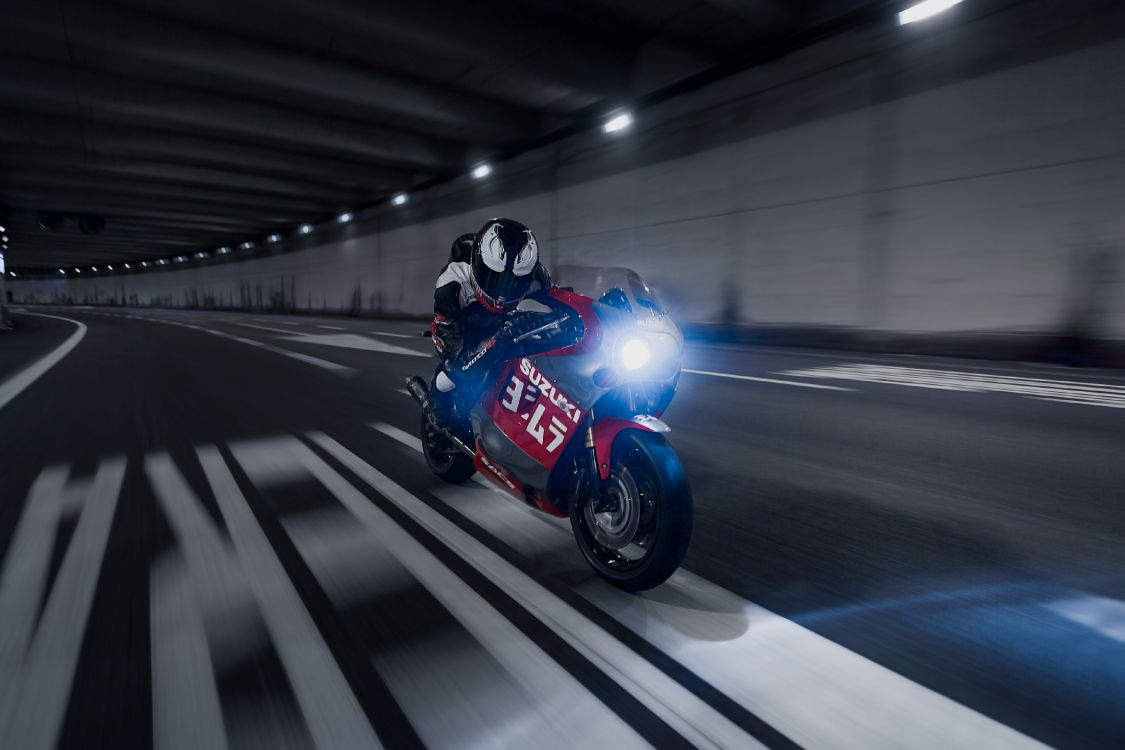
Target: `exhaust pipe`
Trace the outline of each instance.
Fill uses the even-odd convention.
[[[421,378],[417,376],[413,376],[406,379],[406,386],[408,391],[421,408],[427,409],[430,403],[429,388],[425,381]]]

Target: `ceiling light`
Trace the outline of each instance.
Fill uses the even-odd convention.
[[[161,258],[163,259],[158,259],[158,261],[156,261],[158,265],[164,265],[168,264],[169,260]]]
[[[472,176],[476,179],[481,179],[488,176],[492,171],[491,165],[487,163],[481,163],[472,170]]]
[[[602,126],[603,132],[608,133],[618,132],[627,129],[632,125],[633,121],[632,115],[627,112],[623,112],[606,121]]]
[[[75,269],[74,267],[74,271],[79,274],[81,273],[81,269],[80,269],[76,267]]]
[[[0,225],[0,233],[6,232],[6,227],[2,225]]]
[[[5,235],[1,237],[0,236],[0,240],[5,243],[9,241],[9,238]]]
[[[900,26],[926,19],[945,11],[959,4],[963,0],[925,0],[915,4],[898,13],[898,22]]]
[[[96,273],[98,270],[98,268],[96,267],[91,267],[91,271]]]
[[[125,263],[124,266],[125,269],[131,269],[131,265],[129,263]]]
[[[345,212],[340,214],[336,217],[336,221],[342,224],[350,222],[355,216],[350,212]]]
[[[267,243],[273,244],[278,242],[282,239],[281,235],[277,234],[270,234],[266,239]]]
[[[248,250],[254,248],[255,244],[250,241],[246,241],[241,243],[239,247],[244,250]]]
[[[113,271],[114,269],[112,265],[108,265],[107,268],[108,271]]]
[[[175,262],[180,263],[184,262],[188,259],[187,258],[186,256],[181,255],[174,258]]]
[[[312,224],[306,224],[299,225],[298,229],[298,233],[304,235],[308,234],[312,232],[314,228]]]
[[[144,267],[148,267],[150,264],[150,262],[148,261],[142,261],[141,266]]]
[[[17,275],[16,272],[12,271],[8,273],[10,274],[9,275],[14,278]]]
[[[205,251],[199,251],[194,254],[194,258],[200,259],[207,258],[209,254]]]
[[[392,197],[391,202],[393,205],[398,206],[404,205],[409,199],[408,194],[404,193],[398,193]]]
[[[222,255],[228,254],[231,252],[231,248],[228,246],[222,246],[217,249],[217,254]]]
[[[58,271],[59,274],[64,275],[66,274],[65,270],[60,268]]]

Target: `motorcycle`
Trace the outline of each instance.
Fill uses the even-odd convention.
[[[604,580],[625,591],[641,591],[661,584],[678,568],[688,548],[693,524],[692,498],[685,470],[665,436],[670,428],[660,419],[677,391],[684,337],[637,274],[625,269],[588,269],[590,296],[560,286],[520,303],[498,333],[474,348],[470,360],[500,346],[481,393],[467,409],[472,435],[439,423],[431,408],[427,381],[415,376],[407,380],[408,390],[423,410],[420,427],[424,456],[433,473],[447,482],[462,483],[479,472],[504,491],[537,510],[568,520],[585,560]]]

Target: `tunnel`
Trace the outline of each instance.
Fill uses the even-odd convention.
[[[1125,748],[1125,23],[1125,5],[1107,0],[316,0],[8,0],[0,5],[0,748],[802,748]]]

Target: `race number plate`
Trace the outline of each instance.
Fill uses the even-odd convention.
[[[506,384],[499,392],[498,424],[503,432],[525,452],[541,464],[552,467],[582,418],[582,409],[539,371],[530,360],[523,358],[511,373]]]

